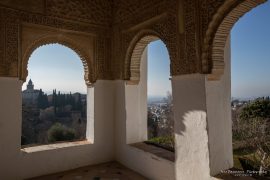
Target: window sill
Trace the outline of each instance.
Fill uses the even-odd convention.
[[[48,151],[58,149],[73,147],[80,146],[89,145],[94,144],[89,141],[85,140],[81,141],[67,142],[65,142],[52,144],[42,145],[35,146],[22,148],[21,151],[25,153],[31,153],[44,151]]]
[[[147,144],[143,142],[139,143],[137,143],[131,144],[129,145],[131,146],[144,151],[155,155],[158,157],[165,159],[172,162],[175,162],[175,153],[170,151],[153,145]]]

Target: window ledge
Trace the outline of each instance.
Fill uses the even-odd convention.
[[[173,162],[175,162],[175,153],[170,151],[153,145],[147,144],[143,142],[138,143],[130,144],[130,146],[134,147],[149,153],[156,155],[156,156],[167,160]]]
[[[36,152],[47,151],[52,150],[65,148],[72,147],[87,145],[90,145],[94,143],[91,143],[91,142],[87,140],[82,140],[84,141],[65,142],[52,144],[42,145],[35,146],[22,148],[21,151],[25,153],[32,153]]]

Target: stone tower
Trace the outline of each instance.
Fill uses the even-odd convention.
[[[30,79],[27,85],[27,90],[34,90],[34,86],[32,80]]]

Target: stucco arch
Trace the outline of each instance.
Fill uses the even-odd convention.
[[[231,30],[234,25],[241,17],[254,8],[268,0],[243,0],[239,1],[231,0],[227,0],[216,12],[208,26],[205,36],[202,49],[202,72],[209,74],[209,80],[219,80],[221,76],[224,72],[224,65],[225,67],[224,58],[224,48],[229,35]]]
[[[141,57],[144,51],[148,44],[152,42],[158,40],[160,40],[166,45],[168,52],[169,50],[165,42],[160,35],[156,32],[152,30],[142,30],[134,36],[134,37],[130,43],[129,47],[128,47],[126,56],[125,61],[125,65],[126,79],[130,80],[129,82],[132,84],[138,84],[140,80],[140,71]]]
[[[92,78],[90,76],[92,69],[91,60],[87,53],[82,51],[83,48],[76,42],[70,38],[60,34],[61,35],[46,35],[33,41],[26,49],[22,56],[22,60],[20,70],[20,79],[24,81],[25,81],[28,75],[28,65],[29,59],[33,52],[38,48],[46,45],[53,44],[59,44],[67,47],[75,51],[80,58],[83,64],[84,70],[84,79],[87,86],[90,86],[92,82]]]

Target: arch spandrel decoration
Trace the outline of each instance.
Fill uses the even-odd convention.
[[[141,58],[144,51],[148,44],[159,39],[163,41],[167,47],[166,43],[163,40],[159,34],[152,30],[143,30],[138,33],[135,36],[130,43],[129,47],[128,48],[125,60],[125,79],[129,80],[128,83],[131,84],[138,84],[140,80],[140,70]]]
[[[217,11],[209,24],[204,38],[201,57],[202,61],[202,72],[208,74],[208,80],[219,80],[223,74],[225,65],[224,60],[224,48],[229,35],[232,28],[235,23],[245,14],[254,8],[268,0],[243,0],[239,1],[231,0],[227,0]]]
[[[60,44],[65,46],[73,50],[80,58],[83,64],[84,70],[84,76],[85,82],[87,86],[91,86],[92,83],[94,83],[93,66],[93,61],[91,55],[90,57],[92,47],[91,45],[87,46],[85,46],[89,44],[87,44],[81,40],[85,36],[79,37],[81,35],[73,35],[73,36],[68,33],[63,33],[55,31],[47,31],[47,33],[45,33],[36,29],[29,31],[27,28],[26,33],[23,33],[22,42],[22,56],[20,65],[19,70],[19,78],[24,81],[26,80],[28,74],[28,70],[27,68],[30,56],[31,56],[35,49],[36,49],[42,46],[50,44]],[[28,35],[32,33],[32,37]],[[88,39],[85,41],[88,43],[87,41]]]

